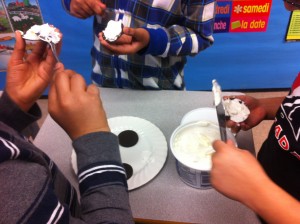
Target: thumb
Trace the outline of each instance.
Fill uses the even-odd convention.
[[[21,32],[17,30],[16,32],[15,30],[15,38],[16,40],[15,44],[14,49],[11,56],[11,61],[18,61],[23,62],[23,58],[25,54],[25,47],[26,45],[24,39],[23,40]]]
[[[215,140],[212,145],[215,151],[217,152],[223,150],[229,151],[232,150],[238,150],[238,149],[235,144],[232,140],[228,139],[226,143],[220,140]]]
[[[226,143],[220,140],[215,140],[212,144],[213,147],[216,152],[223,150],[229,150],[235,148],[236,148],[235,144],[232,140],[228,139]]]
[[[220,140],[216,140],[214,141],[213,141],[212,145],[214,149],[216,152],[222,149],[222,148],[227,144]]]

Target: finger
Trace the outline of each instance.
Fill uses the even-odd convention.
[[[59,54],[57,55],[60,55],[62,47],[62,40],[63,36],[61,34],[61,40],[55,45],[57,53]]]
[[[251,127],[251,126],[244,122],[241,124],[241,130],[246,131],[252,128]]]
[[[41,72],[39,73],[44,75],[43,76],[51,82],[52,81],[54,76],[55,76],[55,68],[57,72],[57,68],[61,67],[60,70],[61,71],[65,70],[64,69],[64,67],[61,63],[61,65],[57,67],[55,66],[57,62],[53,54],[51,49],[47,49],[46,53],[45,54],[46,59],[43,59],[44,55],[43,57],[34,59],[33,55],[30,59],[28,59],[29,61],[36,60],[36,62],[40,64],[39,69]],[[38,55],[36,55],[34,56],[38,57]]]
[[[135,34],[135,29],[128,27],[124,27],[123,30],[123,34],[129,35],[130,36],[134,36]]]
[[[64,69],[64,65],[61,63],[57,63],[55,66],[54,70],[54,74],[52,82],[50,86],[50,88],[48,96],[48,106],[52,111],[52,107],[58,102],[57,97],[57,91],[55,83],[55,79],[58,73],[63,73]]]
[[[106,47],[107,48],[112,48],[113,46],[118,47],[120,47],[117,45],[131,44],[132,42],[132,37],[127,35],[122,34],[118,39],[113,42],[108,42],[108,41],[104,39],[104,35],[103,32],[101,32],[98,34],[98,38],[101,44],[102,45]]]
[[[237,122],[236,125],[232,126],[231,127],[231,131],[233,134],[237,134],[241,129],[241,127]]]
[[[115,52],[113,52],[108,48],[110,47],[109,43],[105,40],[103,39],[102,34],[101,32],[99,35],[99,39],[100,43],[102,46],[103,47],[104,47],[108,54],[112,54]]]
[[[226,126],[230,128],[236,126],[237,123],[231,120],[230,121],[230,117],[226,117],[227,121],[226,119]]]
[[[92,84],[87,87],[87,92],[94,95],[99,95],[100,94],[99,89],[95,84]]]
[[[64,64],[60,62],[58,62],[55,66],[54,71],[57,72],[62,72],[65,68],[64,69]]]
[[[28,55],[27,60],[32,61],[38,61],[42,59],[46,58],[47,52],[47,43],[46,43],[43,41],[37,41],[34,45],[34,47],[30,54]]]
[[[73,15],[74,15],[79,18],[84,19],[85,19],[93,15],[93,10],[92,10],[89,8],[85,9],[87,10],[79,9],[81,10],[76,10]]]
[[[106,43],[106,41],[103,36],[104,35],[103,32],[101,32],[98,34],[98,38],[101,44]]]
[[[76,73],[72,75],[70,79],[71,79],[70,87],[72,92],[81,94],[81,93],[86,91],[87,88],[86,83],[83,77],[80,75]]]
[[[104,5],[101,1],[95,1],[92,7],[93,11],[94,9],[94,14],[103,16],[105,13],[106,7],[105,3]]]
[[[23,63],[23,59],[25,55],[26,51],[25,49],[26,45],[25,40],[23,39],[21,34],[20,31],[16,31],[15,34],[15,38],[16,40],[13,52],[12,51],[11,60],[14,61],[18,61]]]
[[[39,57],[36,53],[34,56],[32,54],[28,60],[28,61],[35,62],[39,63],[41,68],[49,79],[51,79],[52,74],[53,76],[53,71],[57,62],[55,58],[52,53],[51,49],[46,49],[45,53],[42,57],[41,54]]]
[[[74,7],[72,3],[71,2],[70,9],[70,13],[76,17],[83,19],[88,18],[88,17],[93,15],[93,11],[89,6],[88,4],[81,4],[79,8],[76,4]]]
[[[61,100],[65,99],[63,98],[69,96],[71,92],[71,84],[70,79],[75,72],[74,72],[71,70],[63,70],[65,71],[60,71],[56,72],[56,76],[54,82],[55,87],[56,85],[57,98],[59,98]]]
[[[38,40],[40,41],[36,41],[34,45],[34,47],[32,51],[32,54],[35,55],[40,58],[40,57],[44,55],[46,50],[48,46],[48,43],[44,42],[46,41]]]
[[[94,1],[90,4],[81,4],[80,7],[75,6],[73,7],[71,3],[71,14],[77,16],[75,17],[83,18],[81,19],[87,18],[93,15],[104,15],[106,9],[106,5],[104,4],[100,1]]]
[[[56,57],[55,57],[53,52],[50,46],[46,49],[45,54],[45,61],[53,68],[57,62]],[[56,48],[55,44],[54,47]]]
[[[227,120],[226,122],[226,126],[232,130],[230,131],[234,134],[238,133],[240,130],[241,129],[240,124],[235,122],[231,120]]]
[[[112,43],[116,45],[128,44],[132,44],[132,38],[133,40],[132,36],[126,34],[122,34],[115,42]]]
[[[223,96],[223,99],[235,99],[237,97],[235,95],[232,95],[228,96]]]
[[[105,43],[103,42],[105,44],[101,45],[108,51],[106,52],[111,52],[109,53],[119,55],[122,54],[130,54],[131,52],[123,46],[120,45],[110,44],[105,41]]]
[[[111,44],[103,38],[103,33],[100,33],[98,38],[102,46],[107,49],[111,48],[112,44]]]
[[[142,28],[135,28],[137,29],[133,28],[126,27],[122,30],[124,30],[124,34],[125,34],[129,36],[130,36],[136,40],[140,41],[144,41],[148,44],[150,36],[149,32],[146,29]]]

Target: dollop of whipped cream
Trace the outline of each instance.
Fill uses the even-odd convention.
[[[103,36],[105,40],[109,42],[113,42],[117,40],[121,35],[122,33],[123,25],[121,21],[118,21],[110,20],[107,25],[104,31],[103,32]]]
[[[223,103],[225,110],[226,117],[227,116],[229,116],[231,120],[238,123],[242,122],[247,119],[250,113],[250,111],[249,109],[242,100],[235,98],[229,98],[225,100],[224,99]]]
[[[60,34],[61,33],[57,32],[55,27],[51,26],[47,23],[46,24],[38,25],[34,25],[28,30],[26,32],[23,36],[24,39],[29,40],[35,41],[38,40],[42,40],[48,42],[53,42],[51,43],[57,44],[60,40],[61,39]]]

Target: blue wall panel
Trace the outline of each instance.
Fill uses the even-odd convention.
[[[254,89],[266,89],[289,88],[294,78],[300,69],[299,57],[300,47],[300,42],[294,42],[286,43],[284,40],[290,14],[291,13],[285,10],[282,1],[273,1],[268,27],[266,32],[243,33],[218,33],[214,34],[215,42],[212,47],[194,57],[188,59],[188,63],[185,70],[187,89],[192,90],[207,90],[211,89],[211,79],[217,78],[223,89],[233,90]]]

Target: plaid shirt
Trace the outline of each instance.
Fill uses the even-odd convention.
[[[215,0],[193,0],[189,1],[185,0],[181,1],[161,0],[146,1],[124,0],[101,0],[107,7],[107,17],[94,16],[94,43],[91,52],[93,60],[92,81],[100,86],[109,87],[140,89],[174,89],[179,90],[184,89],[183,69],[187,60],[185,56],[193,56],[212,45],[214,40],[212,36],[215,13]],[[121,20],[124,26],[133,28],[142,27],[148,30],[150,37],[150,43],[146,48],[136,54],[130,55],[112,55],[100,45],[98,38],[98,33],[104,30],[109,20]],[[65,9],[69,10],[71,0],[64,0]]]

